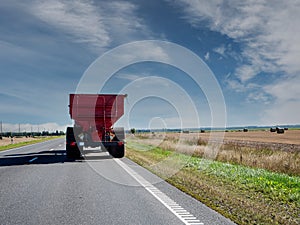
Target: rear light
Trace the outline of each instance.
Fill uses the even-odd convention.
[[[120,141],[118,142],[118,146],[120,146],[124,145],[124,143]]]
[[[72,142],[71,141],[70,146],[76,146],[76,142]]]

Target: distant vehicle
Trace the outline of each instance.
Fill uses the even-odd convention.
[[[124,113],[124,100],[127,95],[99,94],[70,94],[69,99],[69,112],[71,117],[74,121],[74,127],[67,127],[66,136],[66,153],[68,158],[76,158],[80,157],[84,147],[104,147],[114,158],[122,158],[125,154],[125,135],[124,128],[111,128]]]

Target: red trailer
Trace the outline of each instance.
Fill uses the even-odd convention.
[[[107,149],[110,154],[114,157],[120,158],[124,156],[125,150],[125,146],[124,142],[125,136],[124,128],[112,128],[113,124],[124,114],[124,100],[127,95],[101,94],[70,94],[69,105],[69,112],[71,117],[74,121],[74,127],[68,127],[66,134],[66,147],[67,157],[80,157],[84,147],[103,147]]]

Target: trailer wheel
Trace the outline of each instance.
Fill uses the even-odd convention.
[[[68,144],[66,144],[66,154],[67,158],[72,158],[72,153],[70,148]]]
[[[68,145],[66,145],[66,154],[67,158],[80,158],[81,156],[81,152],[79,148],[77,147],[71,147]]]
[[[115,158],[123,158],[125,154],[125,146],[123,145],[121,146],[112,146],[110,147],[110,151],[109,153]]]
[[[66,136],[66,154],[67,158],[80,158],[81,155],[79,147],[75,144],[75,146],[71,145],[71,143],[76,143],[73,127],[67,127]]]

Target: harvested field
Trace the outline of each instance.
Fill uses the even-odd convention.
[[[224,140],[227,141],[236,141],[234,140],[243,141],[260,142],[271,143],[292,144],[296,145],[300,145],[300,130],[288,130],[283,134],[278,134],[273,132],[267,131],[258,131],[240,132],[236,131],[232,132],[225,132],[225,135]],[[201,138],[208,139],[210,134],[208,133],[201,133],[200,136]]]
[[[249,147],[253,147],[257,146],[274,150],[295,151],[300,151],[300,130],[288,130],[283,134],[278,134],[273,132],[267,131],[257,131],[241,132],[237,131],[225,132],[221,132],[220,131],[220,135],[224,134],[223,144],[237,144],[241,146]],[[205,133],[163,133],[165,134],[158,133],[153,135],[148,133],[139,134],[140,137],[149,138],[157,138],[159,139],[163,137],[166,139],[171,139],[175,140],[179,138],[188,142],[191,142],[191,144],[198,144],[200,143],[205,144],[208,142],[212,132],[207,132]],[[219,132],[214,132],[214,134],[219,133]]]
[[[136,137],[140,143],[157,146],[165,150],[170,150],[205,158],[212,152],[213,157],[208,157],[221,162],[225,162],[258,168],[266,169],[272,171],[296,175],[300,176],[300,130],[290,130],[282,134],[272,133],[268,131],[231,132],[226,132],[223,140],[220,147],[216,151],[207,149],[207,144],[210,137],[210,133],[155,133],[154,134],[146,133],[136,135]],[[220,131],[213,134],[222,134]]]
[[[227,141],[246,141],[266,143],[274,143],[289,144],[300,145],[300,130],[288,130],[283,134],[278,134],[275,132],[271,132],[268,130],[262,130],[260,131],[251,131],[247,132],[237,131],[221,132],[219,133],[224,133],[224,140]],[[198,132],[200,133],[164,133],[165,136],[178,138],[180,136],[186,139],[190,139],[194,137],[199,137],[207,142],[211,134],[211,132],[202,133]],[[153,134],[147,133],[138,134],[146,137],[153,136]],[[154,136],[161,136],[161,133],[156,133],[158,134],[154,134]]]
[[[29,138],[24,137],[20,137],[16,138],[17,137],[13,138],[13,144],[21,143],[22,142],[26,142],[34,140],[38,139],[37,138],[27,137]],[[1,141],[0,139],[0,146],[4,146],[8,145],[12,143],[11,140],[11,138],[3,137]]]
[[[265,143],[272,143],[289,144],[300,145],[300,130],[288,130],[283,134],[278,134],[275,132],[273,132],[261,130],[262,131],[253,131],[245,132],[239,131],[221,132],[219,133],[224,133],[224,141],[245,141]],[[211,132],[202,133],[198,132],[200,133],[166,133],[167,138],[168,137],[178,137],[180,136],[185,139],[191,139],[194,137],[199,137],[203,140],[206,141],[210,138]],[[148,136],[152,134],[144,134]]]
[[[260,149],[280,150],[290,152],[300,152],[300,130],[289,130],[282,134],[278,134],[273,132],[267,131],[260,131],[240,132],[236,131],[232,132],[224,132],[224,144],[238,145],[241,147],[248,147]],[[190,135],[194,135],[199,137],[202,141],[207,142],[209,139],[210,133],[205,133],[195,134],[191,133]]]

